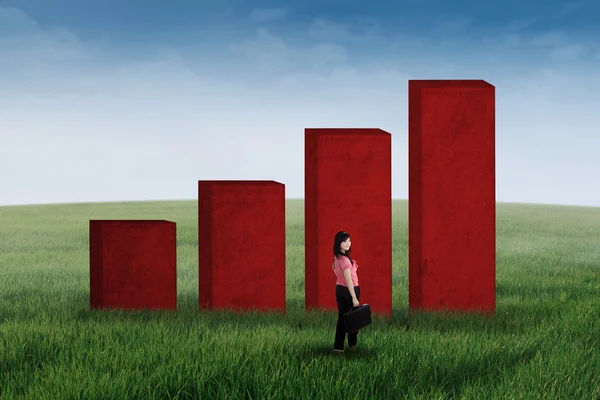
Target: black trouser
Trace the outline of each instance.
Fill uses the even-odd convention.
[[[338,317],[335,336],[334,349],[343,350],[345,338],[347,331],[343,317],[343,314],[349,311],[353,306],[352,298],[348,287],[340,285],[336,285],[336,299],[338,307]],[[358,331],[352,334],[348,334],[348,346],[354,346],[357,344],[357,339]],[[354,289],[357,299],[360,300],[360,286],[354,286]]]

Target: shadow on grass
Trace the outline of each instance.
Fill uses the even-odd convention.
[[[308,349],[304,350],[300,353],[302,357],[306,359],[313,358],[317,358],[330,357],[334,359],[339,358],[344,358],[349,360],[354,359],[363,359],[367,358],[370,359],[377,358],[378,354],[373,349],[366,347],[361,347],[360,342],[355,350],[350,350],[346,349],[343,353],[332,353],[333,346],[328,346],[320,345],[311,347]],[[332,342],[333,340],[333,334],[332,336]]]
[[[446,398],[460,398],[462,391],[471,385],[473,381],[477,380],[489,390],[501,384],[504,380],[503,376],[512,375],[515,370],[530,363],[540,351],[541,343],[532,343],[506,347],[491,348],[475,356],[468,353],[454,355],[450,354],[445,357],[435,359],[437,349],[412,347],[408,351],[404,351],[395,359],[394,368],[385,369],[370,377],[369,383],[376,387],[383,387],[388,386],[390,382],[401,382],[400,386],[412,387],[418,391],[426,392],[432,389],[437,389],[443,393]],[[301,352],[301,357],[308,358],[351,360],[368,359],[375,362],[386,351],[380,352],[377,346],[361,347],[360,340],[357,349],[352,352],[346,351],[342,354],[331,353],[332,347],[322,345],[309,348]]]
[[[504,333],[508,334],[525,332],[534,329],[543,323],[556,317],[555,313],[545,305],[523,303],[515,305],[503,305],[497,308],[495,315],[485,315],[474,312],[465,312],[449,310],[420,310],[410,313],[407,305],[394,308],[392,318],[388,319],[384,318],[374,320],[373,326],[384,326],[391,329],[406,331],[434,331],[442,333],[457,332]]]
[[[505,373],[509,375],[518,368],[531,362],[539,351],[539,345],[532,345],[518,349],[495,349],[482,354],[481,357],[463,357],[458,363],[448,359],[440,362],[427,361],[422,362],[418,359],[427,356],[422,354],[412,354],[404,367],[399,372],[410,387],[438,388],[449,398],[460,398],[463,390],[474,380],[478,380],[486,387],[486,391],[490,393],[492,388],[504,382],[502,377]]]

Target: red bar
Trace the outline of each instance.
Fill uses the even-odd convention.
[[[306,308],[337,309],[335,295],[336,278],[331,267],[333,255],[333,243],[336,232],[343,230],[348,232],[352,239],[352,255],[359,265],[358,274],[361,297],[360,302],[370,304],[372,312],[392,316],[392,241],[391,172],[391,134],[379,129],[357,129],[305,129],[305,298]]]
[[[177,282],[176,223],[168,221],[150,220],[89,220],[90,236],[90,304],[92,309],[103,308],[136,309],[177,309]]]
[[[285,193],[285,185],[274,181],[198,181],[199,281],[199,304],[201,309],[228,309],[240,311],[249,309],[264,310],[275,310],[285,313],[286,307],[286,290]]]
[[[417,80],[409,82],[409,309],[478,310],[487,313],[495,313],[495,87],[482,80]]]

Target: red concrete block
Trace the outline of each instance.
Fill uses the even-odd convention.
[[[409,309],[479,310],[485,313],[495,313],[496,293],[495,266],[495,87],[482,80],[449,81],[409,81]]]
[[[305,298],[306,308],[337,309],[335,294],[336,278],[332,269],[333,243],[336,231],[347,231],[352,237],[352,257],[359,263],[358,275],[361,292],[361,302],[370,304],[373,313],[392,316],[392,245],[391,166],[391,134],[379,129],[305,129]]]
[[[177,282],[176,223],[168,221],[154,220],[89,220],[90,236],[90,300],[91,308],[147,309],[177,309]]]
[[[201,309],[228,309],[238,311],[253,309],[262,311],[273,310],[285,313],[286,305],[286,276],[285,203],[285,185],[274,181],[198,181],[199,281],[199,304]]]

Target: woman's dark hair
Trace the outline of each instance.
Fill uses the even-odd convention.
[[[341,244],[347,240],[350,236],[347,232],[343,231],[340,231],[336,233],[333,246],[333,253],[336,257],[343,256],[347,256],[350,261],[352,265],[353,261],[351,257],[351,246],[346,253],[343,253],[340,249]]]

